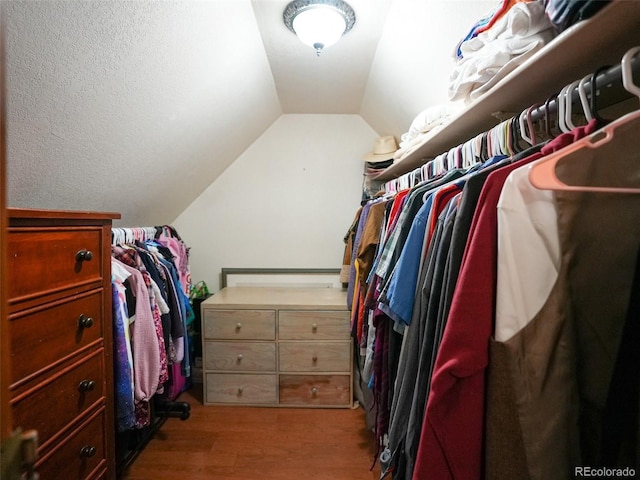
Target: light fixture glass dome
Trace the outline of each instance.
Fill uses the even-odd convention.
[[[334,44],[339,40],[346,28],[346,23],[343,16],[335,10],[329,7],[323,6],[318,6],[306,10],[297,15],[293,21],[293,27],[300,40],[305,44],[317,49],[325,48]]]
[[[341,0],[296,0],[288,4],[283,14],[285,25],[298,36],[303,43],[315,49],[318,56],[323,49],[336,43],[344,33],[350,30],[355,22],[355,14],[349,5]]]

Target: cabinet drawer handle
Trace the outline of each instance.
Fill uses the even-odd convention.
[[[319,326],[315,323],[312,324],[312,329],[313,333],[317,332],[318,327]]]
[[[239,332],[241,330],[242,326],[242,325],[239,321],[236,325],[236,332]]]
[[[80,452],[80,456],[84,458],[88,458],[93,457],[96,453],[96,447],[91,445],[86,445],[81,448]]]
[[[83,314],[81,314],[78,320],[78,325],[80,329],[93,327],[92,326],[94,325],[94,321],[92,317],[89,317]]]
[[[237,362],[240,363],[243,358],[243,355],[242,354],[238,354],[237,357]]]
[[[312,360],[315,364],[316,363],[318,359],[317,354],[314,354],[312,358]]]
[[[77,262],[90,261],[93,259],[93,253],[89,250],[84,249],[77,252],[75,257]]]
[[[242,395],[244,388],[241,386],[242,387],[238,387],[237,391],[237,395],[240,396]]]
[[[80,382],[78,386],[78,390],[81,392],[89,392],[94,390],[95,388],[95,381],[89,380],[84,380]]]
[[[317,387],[313,387],[312,386],[311,391],[312,398],[316,398],[317,396],[318,391]]]

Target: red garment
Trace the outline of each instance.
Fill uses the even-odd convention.
[[[451,199],[461,192],[460,186],[454,183],[443,187],[434,192],[431,214],[429,216],[424,249],[426,253],[429,243],[435,231],[439,216],[446,207]]]
[[[502,4],[492,17],[490,21],[485,25],[475,30],[475,36],[488,30],[513,7],[516,3],[527,3],[533,0],[503,0]]]
[[[364,302],[365,298],[365,294],[362,284],[359,289],[358,298],[358,310],[356,330],[357,332],[356,337],[359,346],[363,343],[363,336],[365,317],[365,307]]]
[[[410,193],[411,189],[407,189],[399,192],[394,196],[392,205],[387,223],[385,240],[388,239],[391,232],[395,227],[401,211],[401,208],[404,204],[404,200],[406,196]]]
[[[483,459],[485,372],[488,362],[488,348],[494,322],[497,267],[497,204],[505,181],[513,170],[567,146],[593,131],[595,122],[559,136],[543,148],[541,152],[499,169],[489,175],[482,190],[472,224],[441,345],[437,354],[421,434],[413,476],[414,480],[429,478],[441,480],[478,480],[484,477]]]

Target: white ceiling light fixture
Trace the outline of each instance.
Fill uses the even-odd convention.
[[[352,8],[345,2],[341,0],[294,0],[288,4],[283,13],[284,24],[305,44],[310,46],[316,50],[318,57],[323,49],[336,43],[344,33],[348,32],[353,26],[355,22],[355,14]]]

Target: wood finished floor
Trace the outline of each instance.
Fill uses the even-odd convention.
[[[121,480],[163,480],[167,479],[216,480],[363,480],[378,479],[380,474],[378,465],[370,472],[374,449],[373,434],[366,429],[363,409],[305,409],[202,406],[202,385],[196,384],[192,389],[182,394],[178,400],[190,402],[191,416],[186,422],[175,418],[168,419],[143,451],[123,475]]]

